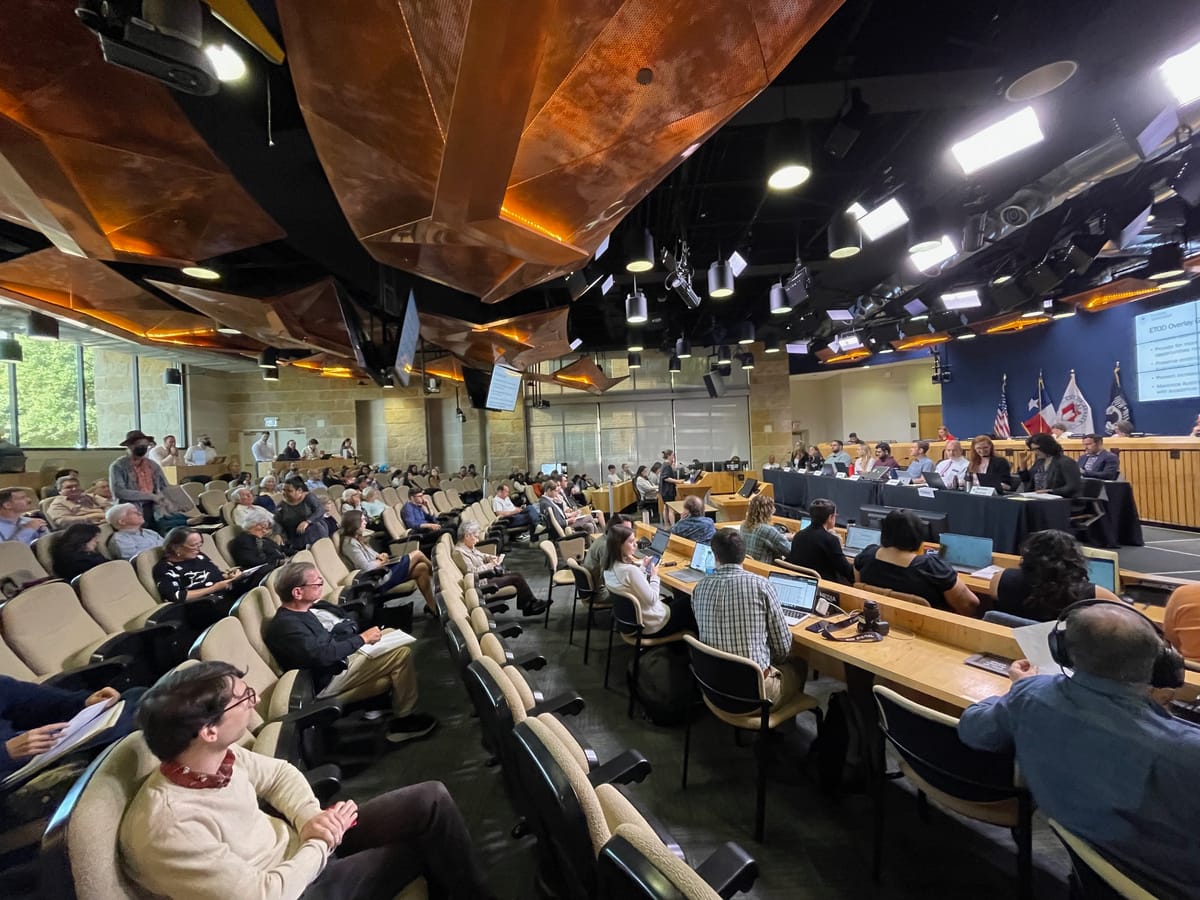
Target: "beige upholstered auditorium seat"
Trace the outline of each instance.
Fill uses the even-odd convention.
[[[223,573],[234,567],[232,564],[220,550],[214,540],[211,534],[207,533],[202,533],[202,551]]]
[[[234,525],[229,524],[212,533],[213,542],[218,551],[225,560],[229,562],[231,566],[235,565],[229,548],[232,541],[241,530]]]
[[[0,623],[6,642],[28,667],[40,676],[76,669],[89,664],[92,653],[111,635],[118,633],[123,629],[107,631],[88,615],[71,586],[58,580],[29,588],[7,602],[0,610]]]
[[[197,500],[197,504],[204,514],[210,516],[219,516],[221,513],[221,508],[226,502],[224,489],[213,489],[210,485],[204,492],[200,494]]]
[[[290,710],[290,701],[299,671],[294,669],[277,675],[278,665],[259,655],[247,639],[242,624],[237,618],[230,616],[219,620],[204,633],[192,651],[192,657],[204,661],[214,660],[227,662],[245,671],[244,679],[255,691],[258,697],[256,712],[265,721],[271,721],[287,715]]]
[[[194,482],[187,482],[179,486],[192,498],[195,503],[207,487],[202,484]]]
[[[32,548],[20,541],[0,541],[0,578],[11,578],[18,586],[49,577],[49,571],[40,561]]]
[[[165,606],[145,590],[133,567],[126,561],[117,560],[107,562],[88,571],[79,577],[76,583],[83,609],[109,633],[142,628],[153,615]]]
[[[381,515],[381,522],[388,535],[390,541],[397,542],[405,540],[407,538],[409,531],[403,523],[397,510],[387,506],[383,511]]]
[[[390,486],[386,486],[380,490],[380,499],[386,506],[391,507],[401,504],[400,497],[396,489]]]
[[[222,479],[211,479],[205,486],[206,490],[218,490],[223,493],[228,491],[230,486],[228,480]]]
[[[163,557],[162,547],[155,547],[143,551],[133,558],[131,562],[139,581],[150,596],[161,602],[162,598],[157,588],[153,574],[153,568]]]
[[[263,639],[263,630],[265,625],[274,615],[280,605],[279,599],[264,586],[258,586],[245,594],[233,607],[232,612],[242,626],[246,639],[260,657],[264,660],[277,675],[283,674],[270,652]]]
[[[329,498],[335,501],[340,501],[346,489],[347,486],[340,484],[330,486],[327,490],[327,494]]]
[[[62,531],[51,531],[36,539],[31,546],[35,556],[40,565],[50,574],[54,576],[52,555],[54,545],[62,535]]]

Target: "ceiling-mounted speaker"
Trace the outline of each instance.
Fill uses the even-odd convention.
[[[720,373],[715,371],[707,373],[702,377],[707,391],[710,398],[717,398],[723,396],[725,392],[725,383],[724,379]]]
[[[171,367],[165,370],[163,378],[165,385],[183,386],[183,376],[182,371],[178,368]]]

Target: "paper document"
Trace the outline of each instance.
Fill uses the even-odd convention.
[[[1054,494],[1050,493],[1041,493],[1027,492],[1008,495],[1008,499],[1026,501],[1035,500],[1056,500],[1061,498]]]
[[[1013,635],[1020,647],[1024,656],[1037,668],[1040,674],[1055,674],[1061,671],[1059,664],[1051,656],[1048,644],[1048,634],[1058,624],[1055,620],[1014,628]]]
[[[972,577],[987,579],[989,580],[996,574],[1003,571],[1003,567],[996,565],[990,565],[971,573]]]
[[[24,780],[65,755],[97,734],[113,725],[120,716],[124,706],[124,701],[118,700],[111,704],[97,703],[85,707],[70,720],[53,747],[31,759],[27,764],[4,779],[5,785]]]
[[[376,644],[365,644],[356,651],[370,657],[374,657],[396,648],[405,646],[416,641],[414,636],[398,629],[392,629],[384,632],[382,637]]]

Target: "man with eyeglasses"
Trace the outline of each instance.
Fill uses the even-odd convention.
[[[353,620],[343,615],[337,606],[323,601],[325,582],[319,570],[311,563],[291,563],[280,570],[275,587],[283,604],[265,628],[264,641],[282,669],[303,669],[311,672],[314,690],[319,698],[337,697],[386,678],[390,681],[393,719],[389,724],[388,742],[400,743],[426,736],[437,727],[435,717],[413,712],[417,699],[417,679],[409,646],[396,647],[372,656],[357,651],[364,646],[378,643],[384,635],[379,627],[371,627],[361,631]]]
[[[119,826],[119,846],[125,869],[140,886],[157,896],[209,898],[370,898],[391,896],[422,875],[429,884],[431,895],[465,900],[492,896],[477,860],[463,818],[443,783],[425,782],[389,791],[360,805],[344,799],[323,810],[302,774],[291,764],[243,749],[238,743],[253,720],[257,697],[236,668],[224,662],[210,661],[168,673],[146,693],[138,709],[138,722],[149,749],[162,761],[141,786]],[[260,801],[270,806],[278,815],[262,812]]]

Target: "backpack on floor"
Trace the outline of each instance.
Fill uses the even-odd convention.
[[[673,726],[682,725],[692,710],[692,703],[696,697],[686,644],[679,642],[652,648],[643,653],[639,663],[638,699],[648,718],[655,724],[661,726]],[[631,681],[633,668],[631,660],[627,673],[627,681]]]
[[[822,790],[830,794],[861,791],[869,784],[870,776],[864,728],[859,710],[844,691],[830,695],[827,711],[814,746]]]

